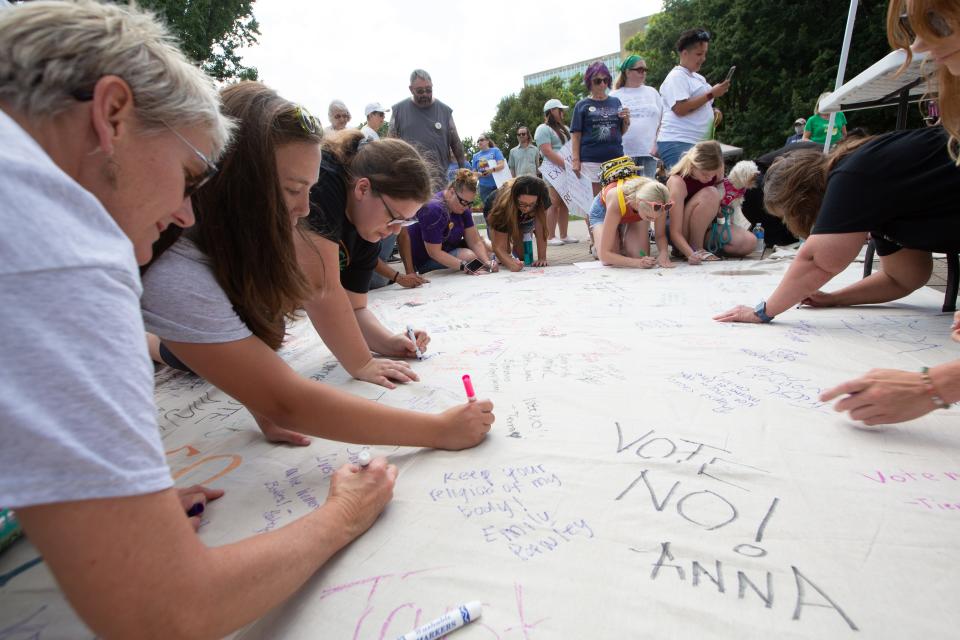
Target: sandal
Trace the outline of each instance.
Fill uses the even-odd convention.
[[[693,255],[698,256],[702,262],[720,261],[722,259],[711,252],[704,249],[696,250]]]

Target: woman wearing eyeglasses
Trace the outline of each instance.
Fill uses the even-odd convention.
[[[630,125],[630,114],[623,106],[618,98],[607,95],[612,79],[609,70],[604,63],[598,61],[589,65],[584,74],[584,80],[589,96],[577,102],[574,108],[570,129],[572,137],[572,170],[579,176],[583,174],[592,182],[594,196],[600,191],[600,163],[623,155],[622,137]]]
[[[522,270],[524,266],[524,249],[523,236],[529,233],[536,237],[537,257],[531,264],[535,267],[548,266],[547,258],[546,225],[546,211],[550,204],[550,196],[545,182],[533,176],[521,176],[504,183],[494,198],[487,221],[492,231],[492,243],[499,262],[514,272]]]
[[[472,275],[484,272],[465,268],[471,261],[478,259],[484,263],[486,272],[496,271],[497,267],[491,260],[485,245],[474,224],[471,206],[477,192],[477,176],[468,169],[459,169],[445,190],[438,193],[417,211],[416,216],[418,223],[408,229],[410,241],[409,254],[404,249],[402,257],[407,271],[422,273],[440,269],[453,269]]]
[[[406,362],[372,357],[371,351],[385,356],[411,358],[427,349],[430,339],[425,331],[416,330],[416,345],[402,332],[395,333],[388,331],[366,307],[371,278],[378,264],[380,241],[417,222],[413,219],[419,207],[430,197],[430,168],[410,144],[394,137],[365,143],[361,131],[347,130],[325,138],[319,179],[310,191],[310,214],[299,224],[306,232],[307,242],[298,245],[299,264],[311,284],[314,294],[304,307],[325,343],[353,377],[394,389],[394,381],[407,382],[419,379]]]
[[[664,268],[672,268],[667,237],[667,215],[673,206],[668,189],[656,180],[637,175],[637,168],[629,158],[623,157],[604,163],[601,176],[604,186],[596,197],[590,213],[590,226],[599,259],[604,266],[640,268],[651,268],[658,265]],[[655,260],[650,254],[649,223],[654,222],[658,256]]]
[[[631,121],[630,129],[623,136],[623,154],[631,158],[646,177],[655,177],[657,168],[657,148],[656,139],[662,117],[663,110],[661,96],[655,88],[645,85],[648,69],[647,64],[643,58],[637,55],[631,55],[624,60],[619,69],[620,71],[610,95],[619,99],[625,108],[629,110]]]
[[[716,119],[720,118],[720,111],[713,108],[713,101],[726,93],[731,85],[728,79],[712,87],[699,72],[706,59],[711,36],[706,30],[698,28],[684,31],[675,44],[679,55],[679,64],[670,71],[658,90],[666,107],[657,141],[660,157],[667,171],[696,143],[708,137]]]
[[[173,367],[193,371],[244,404],[269,440],[305,445],[310,441],[303,434],[356,443],[405,445],[457,449],[473,446],[483,438],[493,420],[492,403],[484,402],[478,410],[466,404],[436,415],[401,410],[358,398],[297,374],[276,353],[285,336],[285,320],[302,306],[328,345],[340,336],[328,326],[337,321],[355,328],[359,322],[339,282],[338,245],[302,227],[309,213],[326,233],[331,233],[334,219],[316,218],[317,185],[329,187],[345,176],[336,148],[321,159],[321,128],[310,115],[259,83],[245,82],[223,89],[224,113],[239,123],[236,138],[222,161],[220,173],[194,198],[199,223],[151,265],[144,275],[143,315],[148,330],[160,338],[152,344],[153,355]],[[381,181],[379,170],[397,163],[410,169],[408,183],[425,190],[430,182],[422,162],[405,142],[395,141],[397,153],[350,164],[357,176],[370,172],[383,192],[370,197],[371,178],[359,176],[337,193],[321,192],[329,213],[337,202],[348,208],[340,221],[341,246],[354,258],[365,251],[352,236],[380,236],[393,232],[383,203],[389,201],[407,214],[420,193],[391,197],[389,183]],[[335,306],[343,298],[346,311]],[[398,369],[392,376],[408,375]]]

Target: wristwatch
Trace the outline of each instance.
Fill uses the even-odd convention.
[[[774,320],[775,316],[771,316],[766,313],[766,304],[765,300],[764,300],[757,304],[754,310],[755,315],[760,319],[761,323],[769,323]]]

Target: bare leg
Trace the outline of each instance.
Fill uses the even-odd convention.
[[[685,206],[684,215],[684,234],[695,251],[703,248],[706,234],[718,214],[721,196],[718,190],[714,188],[705,188],[695,194]]]
[[[558,198],[557,202],[554,206],[556,210],[556,216],[559,227],[560,237],[565,239],[568,235],[569,211],[566,204],[563,200]]]
[[[549,194],[551,202],[551,206],[547,210],[547,221],[546,236],[548,240],[553,239],[555,235],[561,203],[563,202],[558,193],[553,186],[549,186]]]

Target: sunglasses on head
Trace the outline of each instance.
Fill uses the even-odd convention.
[[[609,85],[610,81],[610,77],[597,77],[592,79],[592,85],[598,85],[605,84]]]
[[[949,23],[944,16],[937,12],[931,10],[926,12],[926,26],[939,38],[946,38],[953,35],[953,30]],[[902,29],[908,34],[911,39],[916,39],[917,35],[912,26],[908,15],[904,13],[899,16],[899,23]]]
[[[708,42],[711,40],[711,36],[709,32],[705,30],[698,30],[693,34],[695,41],[702,42]]]
[[[294,105],[294,111],[299,121],[301,128],[305,131],[312,134],[322,133],[322,126],[319,122],[306,108],[299,105]]]

